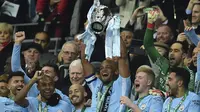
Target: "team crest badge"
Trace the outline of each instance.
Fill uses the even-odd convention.
[[[184,109],[184,105],[181,105],[179,109],[181,111],[185,110]]]
[[[64,112],[62,110],[58,110],[57,112]]]
[[[146,104],[142,104],[141,106],[141,110],[145,110],[146,108]]]

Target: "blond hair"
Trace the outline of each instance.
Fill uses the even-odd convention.
[[[147,65],[143,65],[141,66],[137,69],[136,74],[140,72],[142,72],[146,73],[148,77],[149,77],[152,82],[152,85],[150,86],[153,86],[155,82],[155,75],[151,67]]]
[[[8,31],[11,36],[13,35],[13,29],[12,25],[4,22],[0,22],[0,31]]]
[[[79,52],[79,48],[78,47],[74,41],[68,41],[64,43],[61,49],[62,52],[64,48],[66,45],[73,45],[75,48],[77,54]]]

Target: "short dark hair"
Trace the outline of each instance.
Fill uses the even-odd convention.
[[[183,81],[183,84],[186,89],[188,89],[188,87],[190,80],[190,72],[184,68],[180,67],[173,67],[175,68],[171,68],[171,74],[172,72],[176,73],[176,78],[178,78]]]
[[[35,36],[40,33],[46,34],[47,36],[47,42],[50,42],[50,38],[48,32],[44,31],[38,31],[40,32],[36,32]]]
[[[129,28],[120,28],[120,32],[127,31],[128,31],[132,33],[133,33],[133,30]]]
[[[178,43],[182,45],[182,51],[185,53],[187,53],[189,48],[188,46],[189,46],[188,42],[185,40],[183,41],[175,41],[172,45],[176,43]]]
[[[58,75],[59,73],[59,69],[57,65],[52,63],[47,63],[43,65],[43,67],[48,66],[48,67],[52,67],[57,74]]]
[[[124,31],[130,32],[132,34],[132,38],[136,38],[135,37],[133,30],[129,28],[120,28],[120,33]]]
[[[19,76],[24,77],[24,73],[20,71],[15,71],[17,72],[11,72],[8,77],[7,81],[8,83],[10,79],[15,76]]]

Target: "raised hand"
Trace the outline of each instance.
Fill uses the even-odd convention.
[[[185,31],[189,31],[193,29],[193,28],[188,20],[183,20],[184,26],[185,27]]]
[[[159,12],[158,14],[158,18],[159,18],[163,21],[165,21],[167,19],[164,15],[162,11],[159,6],[153,6],[153,8]]]
[[[131,107],[133,106],[131,105],[134,105],[132,101],[126,96],[121,96],[120,101],[120,103],[125,105],[130,108]]]
[[[189,5],[188,3],[187,9],[192,10],[194,3],[198,2],[198,0],[190,0]]]
[[[83,59],[84,60],[86,56],[85,54],[85,50],[86,46],[82,41],[80,44],[81,57],[81,59]]]
[[[25,32],[23,31],[19,31],[21,32],[16,32],[15,35],[15,43],[19,43],[18,44],[22,43],[22,42],[25,38]]]
[[[28,73],[30,74],[35,71],[36,67],[36,62],[34,62],[31,60],[26,60],[27,64],[27,67],[26,68]]]
[[[33,78],[32,79],[36,81],[40,80],[44,75],[45,74],[41,71],[36,71]]]
[[[159,11],[157,10],[152,10],[148,12],[148,23],[152,23],[151,24],[153,23],[158,19],[159,15]]]
[[[143,15],[144,15],[144,13],[139,15],[140,10],[142,12],[144,11],[142,10],[146,7],[145,6],[141,6],[137,8],[133,13],[130,19],[130,22],[131,26],[134,22],[135,20],[136,22],[137,17],[139,17]]]

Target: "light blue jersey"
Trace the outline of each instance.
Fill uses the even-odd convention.
[[[194,93],[192,92],[188,92],[188,95],[184,101],[179,107],[177,110],[177,112],[200,112],[200,97]],[[171,105],[168,109],[168,106],[170,102],[170,97],[166,99],[163,106],[162,112],[169,112],[169,111],[168,111],[170,107],[170,111],[170,112],[173,112],[174,112],[174,111],[178,106],[180,104],[181,100],[183,97],[179,98],[174,98],[172,101]]]
[[[143,112],[162,112],[163,100],[164,99],[160,96],[157,96],[149,95],[145,97],[139,102],[139,105],[138,102],[138,100],[137,100],[133,102],[134,104],[138,105],[141,110]]]
[[[13,72],[18,71],[20,71],[24,73],[25,74],[24,76],[24,80],[25,84],[29,84],[27,83],[31,80],[30,79],[21,67],[20,54],[21,44],[14,44],[14,46],[12,54],[11,64],[12,70]],[[29,97],[37,97],[39,93],[39,90],[37,88],[37,84],[35,83],[30,89],[27,95]],[[62,100],[68,102],[66,103],[70,103],[70,101],[68,97],[69,96],[64,95],[60,90],[56,89],[55,88],[55,92],[59,94],[61,96]]]
[[[119,75],[118,79],[113,82],[113,84],[110,94],[111,94],[110,99],[108,106],[107,112],[124,112],[124,105],[120,105],[120,97],[123,96],[128,96],[130,92],[131,86],[131,82],[130,77],[126,78],[124,78]],[[103,84],[101,80],[95,77],[95,75],[91,75],[87,77],[86,80],[90,89],[92,92],[92,101],[91,110],[92,112],[96,112],[97,106],[98,95],[98,91],[99,91],[102,85]],[[103,92],[101,93],[104,93],[106,86],[103,86]]]
[[[47,108],[48,112],[70,112],[72,111],[71,104],[68,103],[64,101],[60,100],[58,104],[56,106],[52,106],[54,107],[48,105],[46,108]],[[26,108],[28,108],[28,112],[40,112],[38,111],[39,107],[39,102],[37,98],[31,97],[27,97],[27,99],[29,103],[28,107]],[[46,103],[42,102],[41,103],[41,108],[44,109],[45,109]]]
[[[28,109],[26,108],[24,108],[18,105],[12,100],[8,98],[4,97],[0,97],[0,112],[28,112]]]

